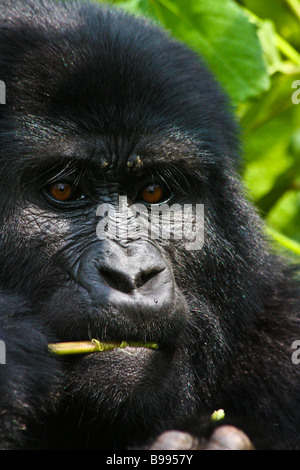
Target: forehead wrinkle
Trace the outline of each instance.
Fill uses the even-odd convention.
[[[45,154],[50,156],[59,154],[63,157],[69,157],[74,155],[80,158],[90,155],[96,146],[96,140],[95,136],[89,134],[67,119],[58,120],[26,113],[27,114],[17,114],[14,121],[14,134],[15,138],[21,145],[21,150],[28,151],[45,152]]]
[[[138,147],[136,152],[145,162],[145,164],[166,164],[171,163],[173,164],[187,162],[188,159],[191,162],[199,162],[199,143],[194,141],[194,140],[185,134],[178,136],[178,133],[159,139],[155,138],[154,142],[150,142],[144,143],[144,147],[139,150]]]
[[[50,167],[57,165],[66,165],[70,163],[86,163],[90,162],[95,152],[95,146],[93,142],[87,139],[85,140],[81,140],[71,137],[62,136],[57,141],[54,135],[48,135],[44,134],[40,134],[38,138],[33,138],[21,141],[20,144],[20,156],[22,156],[22,169],[44,166]]]
[[[21,147],[21,153],[26,156],[27,165],[38,164],[42,161],[47,161],[48,165],[67,162],[69,161],[87,163],[92,162],[101,165],[101,157],[107,156],[108,148],[112,142],[108,136],[72,129],[72,125],[50,122],[46,119],[27,115],[18,120],[19,131]],[[151,135],[135,135],[134,142],[130,142],[126,139],[120,147],[116,158],[121,160],[126,153],[127,161],[134,154],[140,159],[144,165],[159,163],[183,163],[188,161],[192,164],[199,163],[199,152],[203,153],[198,139],[179,130],[174,130],[165,135],[155,132]],[[24,133],[24,126],[30,132]]]

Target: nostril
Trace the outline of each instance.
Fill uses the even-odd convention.
[[[103,279],[109,287],[120,291],[128,294],[129,293],[134,289],[134,285],[130,277],[128,276],[124,273],[114,270],[108,268],[102,267],[99,271]]]
[[[150,267],[146,269],[145,269],[138,273],[135,279],[135,284],[136,288],[139,288],[143,286],[149,282],[149,281],[155,277],[165,269],[164,267],[160,268],[161,267]]]

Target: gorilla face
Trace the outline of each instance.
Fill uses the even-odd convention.
[[[0,70],[7,89],[7,104],[0,109],[0,186],[1,190],[0,281],[2,291],[21,297],[26,304],[26,312],[2,313],[14,322],[34,321],[35,329],[26,340],[29,348],[35,348],[35,338],[41,335],[45,343],[89,340],[157,343],[158,349],[130,347],[99,353],[47,359],[55,369],[43,421],[48,443],[70,440],[74,446],[88,439],[90,446],[123,445],[144,439],[188,417],[223,407],[234,410],[236,403],[234,393],[248,388],[247,382],[241,386],[237,371],[249,361],[248,381],[256,368],[245,356],[247,349],[260,348],[259,315],[265,310],[266,296],[272,292],[277,272],[263,268],[269,261],[255,213],[244,197],[235,168],[239,156],[235,124],[225,97],[198,57],[153,25],[120,12],[88,4],[64,6],[49,2],[49,9],[35,2],[3,0],[0,10]],[[177,237],[174,230],[187,206],[204,205],[204,244],[194,249],[186,232]],[[167,228],[161,212],[152,213],[162,204],[176,207],[170,236],[131,233],[138,218],[132,209],[138,206],[149,225]],[[121,221],[117,218],[120,198],[124,198],[127,212]],[[108,236],[107,226],[117,224],[118,236]],[[249,396],[244,405],[239,401],[239,412],[247,414]],[[29,378],[24,377],[26,391],[30,387]],[[106,235],[99,237],[99,229],[104,227]]]

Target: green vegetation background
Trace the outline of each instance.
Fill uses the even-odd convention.
[[[164,26],[175,37],[183,41],[196,51],[204,56],[208,64],[230,95],[243,131],[245,165],[243,176],[250,195],[265,219],[268,233],[272,236],[275,244],[284,249],[288,249],[296,258],[300,257],[300,91],[300,81],[297,88],[293,88],[293,83],[300,78],[300,0],[112,0],[111,2],[132,13],[148,17]],[[293,104],[292,99],[293,93],[299,104]]]

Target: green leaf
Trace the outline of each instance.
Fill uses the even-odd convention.
[[[186,0],[154,0],[150,1],[144,0],[129,0],[119,3],[128,10],[138,14],[144,14],[160,21],[166,28],[170,30],[172,35],[186,43],[197,52],[202,54],[210,67],[229,94],[235,103],[244,101],[265,91],[269,88],[270,83],[264,60],[261,46],[257,34],[257,27],[249,21],[243,10],[233,0],[193,0],[186,2]]]
[[[272,74],[276,72],[281,70],[283,66],[282,63],[282,59],[276,44],[276,31],[274,25],[271,21],[262,21],[259,27],[258,32],[258,36],[260,40],[268,67],[269,74]]]

